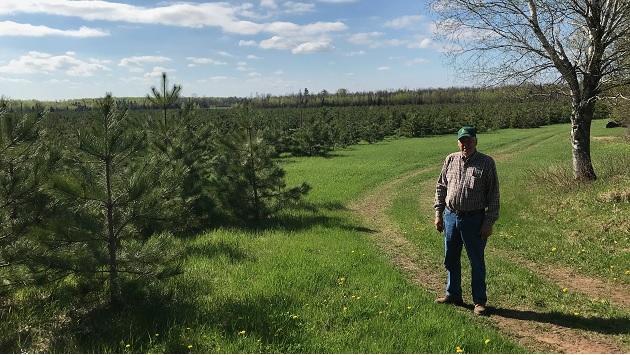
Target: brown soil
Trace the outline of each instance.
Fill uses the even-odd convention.
[[[541,265],[526,259],[501,251],[493,249],[493,253],[510,260],[517,264],[525,267],[534,273],[541,275],[559,285],[569,288],[571,292],[577,292],[583,294],[592,299],[604,299],[621,307],[630,308],[630,299],[627,289],[616,286],[609,282],[578,274],[574,270],[558,265],[553,265],[553,267],[541,267]]]
[[[366,221],[376,232],[371,235],[374,241],[385,253],[396,267],[403,271],[414,283],[436,294],[443,294],[444,272],[440,265],[432,265],[419,256],[413,245],[387,216],[385,212],[391,205],[398,187],[405,181],[433,169],[421,169],[406,174],[381,186],[370,194],[348,206]],[[582,353],[626,353],[613,337],[589,331],[574,329],[539,320],[534,311],[529,309],[502,309],[488,317],[500,331],[508,334],[523,346],[537,352]],[[517,262],[561,285],[571,284],[573,289],[595,298],[605,298],[627,306],[627,299],[620,293],[611,294],[609,286],[602,281],[580,276],[568,269],[539,267],[532,262],[518,259]],[[515,260],[514,256],[509,256],[510,260]]]

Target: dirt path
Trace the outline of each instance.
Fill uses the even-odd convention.
[[[362,217],[375,232],[372,236],[375,242],[386,254],[396,267],[404,271],[414,283],[439,295],[443,293],[445,275],[441,265],[433,265],[419,256],[413,245],[387,216],[386,212],[391,205],[398,189],[404,182],[420,174],[435,170],[425,168],[405,174],[394,180],[388,182],[349,206],[356,214]],[[497,311],[488,318],[499,330],[508,334],[525,347],[539,352],[582,353],[626,353],[614,338],[596,332],[574,329],[543,321],[536,321],[542,317],[531,317],[536,313],[529,308]],[[593,298],[602,296],[602,290],[610,290],[599,280],[589,279],[574,274],[567,270],[558,269],[552,273],[548,269],[543,272],[530,261],[520,264],[560,284],[567,284],[568,279],[574,289],[577,283],[583,286],[579,291]],[[626,305],[626,298],[617,298],[618,294],[613,301]],[[606,294],[605,298],[611,300],[610,294]],[[508,260],[515,260],[511,256]],[[582,282],[575,281],[582,278]]]

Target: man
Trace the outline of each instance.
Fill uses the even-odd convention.
[[[494,160],[476,150],[477,142],[475,127],[465,126],[458,131],[458,140],[459,152],[451,154],[446,158],[436,186],[435,205],[436,214],[435,227],[440,232],[444,232],[445,256],[444,264],[447,271],[446,296],[436,299],[436,303],[463,305],[461,282],[461,249],[465,247],[471,266],[472,279],[471,281],[475,315],[485,315],[487,298],[486,292],[484,250],[488,238],[492,233],[492,227],[498,218],[499,210],[499,184]]]

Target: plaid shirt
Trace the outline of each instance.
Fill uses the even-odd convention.
[[[436,186],[435,204],[436,216],[441,216],[445,207],[458,211],[486,210],[484,222],[485,225],[493,225],[499,217],[499,183],[495,163],[492,158],[479,152],[475,152],[472,156],[465,160],[461,152],[449,154],[445,161]]]

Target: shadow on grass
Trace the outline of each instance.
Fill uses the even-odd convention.
[[[234,245],[223,241],[212,241],[201,244],[198,243],[194,244],[189,244],[186,248],[185,255],[209,258],[213,258],[221,256],[225,256],[233,263],[244,261],[253,261],[254,259],[251,255],[247,254],[245,250]]]
[[[619,317],[610,319],[595,317],[589,318],[556,312],[546,312],[546,313],[531,311],[516,310],[503,308],[489,308],[490,313],[502,317],[529,321],[552,324],[568,328],[585,330],[605,334],[626,334],[630,333],[630,317]]]
[[[125,300],[125,305],[117,309],[105,306],[93,310],[77,318],[54,334],[52,352],[90,352],[139,353],[148,352],[189,353],[188,344],[195,344],[196,351],[212,345],[204,336],[220,336],[223,342],[238,346],[238,338],[243,336],[240,332],[245,331],[246,336],[260,339],[260,347],[273,348],[275,352],[302,352],[307,349],[301,349],[302,340],[301,322],[290,317],[286,310],[294,308],[294,302],[291,298],[278,296],[270,297],[259,296],[242,299],[231,299],[220,302],[204,303],[195,303],[193,299],[182,302],[167,296],[150,296],[138,294]]]
[[[311,229],[316,227],[335,228],[353,232],[363,232],[374,233],[375,231],[360,225],[355,225],[349,224],[346,218],[326,216],[324,215],[285,215],[270,219],[259,225],[248,228],[251,231],[259,232],[270,231],[274,231],[297,232]]]

